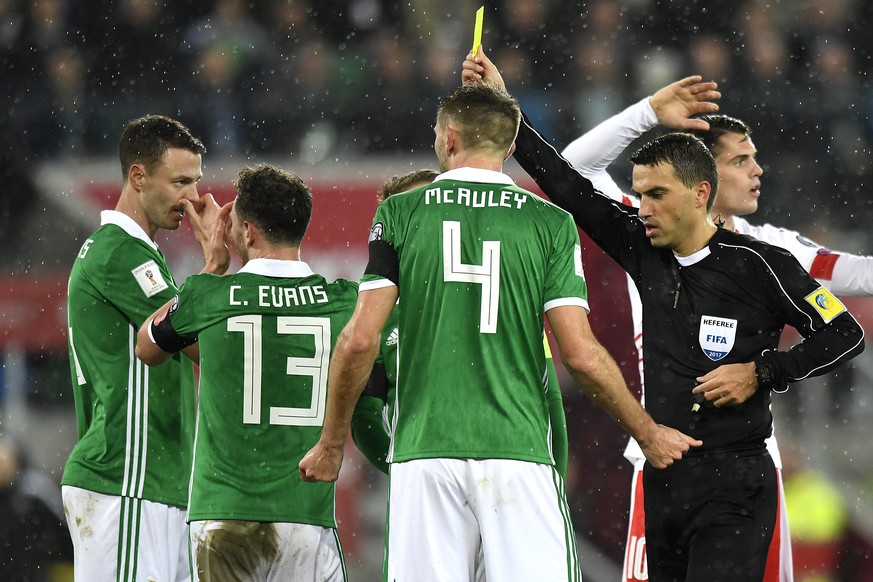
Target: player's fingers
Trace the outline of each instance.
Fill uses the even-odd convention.
[[[679,124],[682,130],[692,130],[709,131],[709,124],[705,120],[699,119],[690,118]]]
[[[721,98],[721,92],[716,90],[715,88],[708,88],[710,89],[701,90],[694,93],[695,96],[698,101],[713,101]]]
[[[716,104],[711,102],[700,102],[693,105],[692,109],[694,110],[694,113],[714,113],[718,111],[720,107]],[[695,120],[698,121],[703,121],[701,120]]]
[[[694,75],[681,79],[673,84],[680,87],[691,87],[702,80],[702,76],[698,75]]]
[[[199,212],[197,206],[190,201],[185,198],[182,202],[183,208],[185,212],[192,224],[196,226],[202,223],[202,217]]]
[[[233,201],[231,201],[222,206],[219,210],[218,215],[219,219],[226,220],[229,216],[232,210],[233,206]]]
[[[698,95],[712,91],[716,92],[718,86],[716,82],[708,81],[710,82],[699,82],[695,83],[689,87],[691,94]],[[700,78],[698,76],[698,81]]]

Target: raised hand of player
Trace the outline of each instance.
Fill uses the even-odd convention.
[[[333,482],[337,480],[343,459],[343,446],[334,447],[326,445],[319,440],[314,447],[302,458],[298,466],[300,477],[305,482]]]
[[[191,224],[196,239],[203,249],[205,262],[203,271],[222,275],[226,272],[230,262],[229,248],[226,243],[227,238],[225,234],[229,209],[222,215],[222,209],[215,200],[211,193],[206,193],[195,203],[186,199],[182,201]],[[219,230],[221,234],[217,236]]]
[[[208,243],[214,230],[220,208],[211,193],[207,193],[200,197],[199,200],[193,201],[183,198],[182,203],[189,218],[196,239],[202,246]]]
[[[691,119],[692,115],[700,113],[713,113],[719,110],[718,104],[711,102],[722,97],[715,82],[703,82],[701,76],[693,75],[675,82],[661,89],[650,97],[650,103],[657,117],[660,124],[673,129],[682,130],[696,129],[705,131],[709,129],[709,124],[700,119]]]
[[[232,200],[221,207],[217,216],[216,223],[209,240],[208,251],[204,250],[207,259],[204,272],[209,272],[217,274],[222,274],[227,271],[230,261],[230,248],[233,244],[230,232],[230,228],[232,223],[231,217],[231,213],[234,203]]]
[[[696,379],[700,384],[691,391],[695,394],[702,394],[717,407],[724,406],[734,406],[745,402],[754,395],[758,386],[754,363],[725,364]]]
[[[672,428],[658,424],[649,438],[637,439],[646,458],[654,468],[662,469],[672,465],[674,461],[678,461],[692,447],[700,446],[704,443]]]
[[[478,52],[475,56],[471,53],[467,55],[462,67],[462,84],[468,84],[472,82],[483,81],[488,84],[496,86],[503,90],[507,90],[505,84],[497,68],[484,53],[484,49],[480,47]]]

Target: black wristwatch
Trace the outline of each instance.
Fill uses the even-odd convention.
[[[783,392],[787,390],[787,386],[784,382],[780,382],[775,365],[761,357],[755,358],[755,373],[758,383],[758,387],[767,390],[773,390],[777,392]]]
[[[775,374],[772,364],[756,362],[755,367],[755,374],[758,381],[758,386],[761,388],[770,389],[775,382]]]

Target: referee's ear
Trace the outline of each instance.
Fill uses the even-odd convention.
[[[708,211],[708,204],[710,197],[714,195],[712,191],[711,184],[707,181],[699,181],[694,190],[695,192],[695,208],[699,208],[702,207]]]

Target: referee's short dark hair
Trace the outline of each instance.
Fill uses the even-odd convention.
[[[299,245],[306,232],[312,214],[312,194],[302,179],[296,174],[270,164],[259,164],[253,168],[249,167],[242,170],[236,183],[237,195],[235,206],[237,216],[256,225],[267,240],[273,243],[281,243]]]
[[[661,136],[649,142],[640,148],[630,157],[630,161],[635,165],[655,166],[661,164],[670,164],[674,169],[674,174],[684,186],[691,188],[700,182],[705,181],[710,184],[711,191],[706,210],[710,211],[717,195],[718,185],[718,174],[716,164],[712,154],[701,140],[687,133],[674,132]]]
[[[153,170],[160,162],[165,152],[169,149],[175,148],[189,151],[201,155],[207,151],[201,140],[193,136],[188,128],[177,120],[161,115],[148,115],[128,121],[119,141],[119,158],[121,163],[123,176],[126,180],[128,171],[133,164],[141,164],[149,171]]]

